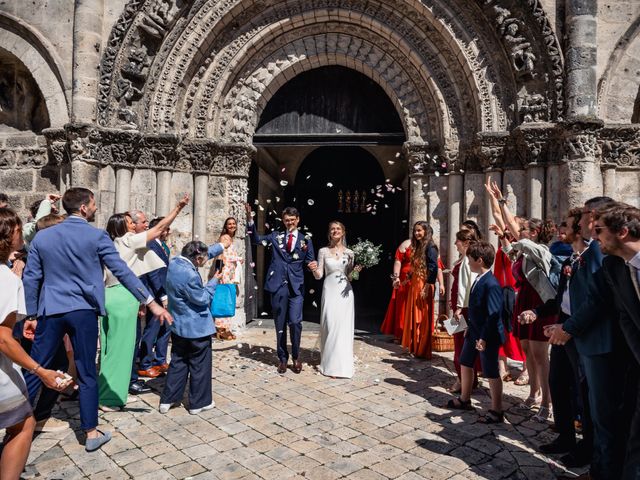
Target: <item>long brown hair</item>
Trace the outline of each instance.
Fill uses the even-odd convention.
[[[554,222],[548,219],[543,221],[543,220],[536,218],[529,218],[528,221],[528,227],[530,232],[534,230],[538,232],[537,241],[536,243],[547,245],[552,239],[554,234],[555,226]]]
[[[416,226],[420,226],[425,232],[425,235],[422,240],[418,241],[415,237],[414,233],[412,233],[411,244],[411,263],[413,271],[417,273],[426,275],[426,254],[428,248],[437,248],[433,241],[433,228],[425,221],[417,221],[413,227],[413,231],[415,231]]]
[[[226,234],[234,238],[236,233],[237,233],[237,225],[238,223],[236,218],[234,217],[227,217],[224,222],[223,225],[220,235],[221,236]],[[230,219],[236,222],[236,232],[233,233],[233,235],[228,232],[227,227],[227,223]]]
[[[22,229],[22,222],[19,216],[12,210],[8,208],[0,208],[0,262],[5,263],[8,261],[9,257],[13,250],[13,239],[16,228]]]

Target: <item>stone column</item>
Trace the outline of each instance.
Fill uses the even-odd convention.
[[[410,216],[409,220],[411,227],[416,221],[427,220],[428,212],[427,198],[424,191],[428,188],[428,179],[426,175],[431,166],[430,161],[431,155],[435,155],[437,150],[433,147],[429,147],[426,143],[413,143],[405,142],[402,148],[404,156],[407,160],[409,174]]]
[[[529,217],[543,219],[544,211],[544,195],[545,191],[544,186],[545,172],[544,167],[530,163],[527,168],[527,212]]]
[[[196,238],[207,243],[207,212],[208,182],[209,178],[207,174],[196,174],[194,182],[194,191],[193,206],[194,210],[193,221],[193,231],[194,239]]]
[[[98,87],[98,67],[100,60],[102,39],[104,0],[75,0],[73,35],[72,97],[72,122],[96,123],[96,98]]]
[[[566,0],[565,4],[566,12],[565,20],[566,30],[566,42],[567,46],[565,55],[566,81],[566,116],[568,121],[579,119],[588,119],[597,117],[597,18],[597,0]]]
[[[461,213],[463,201],[463,175],[453,171],[449,176],[448,191],[448,251],[450,252],[447,260],[447,264],[450,269],[457,258],[457,251],[455,247],[456,235],[459,229],[461,222]]]
[[[595,131],[603,125],[597,118],[597,22],[597,0],[567,0],[565,23],[567,27],[567,45],[565,58],[566,80],[566,118],[567,124],[564,135],[564,164],[561,173],[564,193],[561,204],[561,210],[566,211],[572,207],[582,205],[586,199],[602,194],[602,176],[599,163],[596,157],[598,151]]]
[[[420,220],[427,221],[427,199],[425,195],[425,190],[428,189],[428,179],[426,175],[418,174],[410,175],[410,222],[411,228],[415,222]]]
[[[603,171],[604,195],[615,199],[618,197],[617,184],[617,178],[615,165],[608,164]]]
[[[116,192],[115,209],[116,213],[120,213],[128,211],[130,207],[130,196],[132,172],[126,168],[120,168],[116,170]]]
[[[164,170],[157,172],[156,177],[156,216],[166,216],[171,209],[171,188],[172,172]]]

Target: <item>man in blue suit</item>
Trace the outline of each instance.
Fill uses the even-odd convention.
[[[297,209],[290,207],[285,208],[282,214],[282,220],[287,232],[275,232],[265,235],[258,235],[252,219],[251,205],[246,204],[248,232],[252,242],[257,245],[261,244],[266,247],[272,247],[272,260],[267,272],[264,289],[271,294],[271,301],[276,331],[278,364],[278,373],[282,374],[286,373],[289,354],[287,347],[287,325],[289,326],[292,348],[291,354],[293,359],[292,369],[294,373],[300,373],[302,369],[302,364],[299,358],[299,350],[302,328],[302,313],[304,297],[304,265],[311,269],[317,268],[312,242],[310,238],[303,235],[298,229],[300,217]]]
[[[23,279],[28,316],[38,318],[25,323],[25,330],[35,330],[35,339],[31,352],[31,357],[44,367],[49,367],[65,334],[69,334],[73,345],[78,375],[81,428],[87,433],[86,450],[92,452],[111,439],[109,432],[103,433],[97,430],[98,418],[98,397],[97,374],[95,361],[98,335],[98,315],[105,315],[104,299],[105,293],[102,267],[107,267],[118,279],[141,303],[146,305],[161,321],[171,323],[171,316],[166,310],[155,302],[149,292],[121,258],[113,243],[105,231],[90,226],[88,222],[95,218],[96,204],[92,191],[84,188],[71,188],[65,192],[62,199],[63,207],[69,216],[65,221],[38,233],[32,242],[29,256]],[[29,372],[25,377],[32,404],[41,386],[41,381]]]
[[[166,325],[162,325],[151,313],[147,311],[145,328],[141,336],[139,351],[140,360],[138,374],[146,377],[153,378],[165,373],[168,369],[167,354],[170,332]],[[164,267],[145,274],[141,279],[153,294],[157,301],[167,308],[167,295],[164,289],[168,268]],[[170,234],[170,228],[166,228],[158,239],[148,243],[147,247],[156,253],[167,267],[169,263],[169,250],[165,242]],[[154,218],[148,225],[150,229],[165,217]]]
[[[498,356],[500,346],[505,342],[505,333],[502,318],[503,295],[501,286],[491,271],[495,256],[495,248],[487,242],[472,242],[467,251],[470,270],[478,275],[470,289],[467,325],[468,325],[460,358],[461,372],[461,395],[447,404],[448,408],[467,410],[473,409],[470,398],[474,377],[474,365],[479,354],[484,377],[489,379],[492,407],[480,421],[484,423],[501,423],[504,419],[502,403],[502,382],[499,372]]]
[[[569,286],[571,315],[564,323],[547,326],[544,331],[552,345],[564,345],[573,337],[587,380],[590,410],[593,426],[593,455],[590,470],[590,477],[600,479],[615,479],[620,478],[624,452],[619,420],[624,398],[621,387],[624,383],[628,363],[619,324],[619,313],[615,307],[613,292],[608,288],[602,267],[604,256],[598,242],[592,239],[596,211],[613,203],[612,199],[607,197],[595,197],[585,203],[579,223],[581,235],[589,245],[574,265]]]

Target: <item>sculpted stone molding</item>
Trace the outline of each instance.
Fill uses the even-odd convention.
[[[153,131],[174,131],[176,115],[193,115],[193,97],[184,95],[192,79],[196,85],[210,64],[224,74],[235,63],[239,49],[245,48],[267,27],[302,12],[323,11],[331,12],[345,3],[334,0],[262,3],[255,2],[248,5],[232,0],[216,2],[203,0],[194,2],[180,2],[181,6],[168,8],[169,2],[131,1],[112,31],[101,67],[100,93],[98,103],[99,123],[124,126],[149,125]],[[387,0],[372,1],[352,0],[348,5],[354,19],[359,19],[358,11],[391,28],[391,43],[397,43],[396,38],[406,39],[410,46],[404,55],[421,55],[425,64],[439,66],[444,58],[446,67],[432,78],[443,88],[448,88],[452,78],[459,84],[453,96],[447,95],[446,101],[450,108],[481,109],[471,115],[478,129],[505,129],[510,121],[508,110],[513,94],[502,93],[504,86],[513,91],[501,58],[495,59],[491,36],[484,30],[474,6],[464,2],[445,2],[431,0],[428,5],[391,2]],[[202,52],[202,45],[217,53],[214,60],[195,60]],[[124,76],[132,85],[122,83],[116,93],[115,82]],[[145,92],[143,109],[139,107],[138,91]],[[219,38],[224,48],[215,48]],[[146,77],[145,84],[138,83]]]
[[[606,125],[599,133],[599,144],[602,154],[602,162],[603,166],[613,166],[624,169],[636,169],[640,168],[640,125],[635,124],[633,125]]]
[[[504,166],[505,160],[505,148],[510,136],[509,132],[482,132],[477,134],[477,143],[475,147],[475,159],[482,170],[492,170]]]
[[[250,165],[256,154],[256,147],[247,144],[223,143],[200,139],[187,139],[181,140],[178,136],[170,134],[149,135],[129,130],[101,128],[88,125],[67,124],[64,129],[48,129],[43,132],[47,141],[47,147],[53,162],[58,165],[71,161],[81,161],[102,166],[109,165],[118,168],[137,168],[178,171],[242,178],[248,177]],[[43,147],[42,154],[47,153]]]
[[[420,175],[425,175],[442,171],[441,163],[443,162],[442,150],[437,144],[433,144],[412,142],[405,142],[402,147],[402,154],[407,160],[409,176]]]
[[[586,160],[599,160],[601,151],[598,142],[598,134],[603,125],[603,121],[594,121],[592,122],[579,122],[563,125],[562,137],[563,145],[563,161]]]
[[[482,7],[486,17],[493,22],[505,50],[510,57],[512,70],[520,93],[517,104],[519,117],[519,122],[541,122],[562,120],[564,112],[564,64],[559,42],[539,0],[476,0]]]

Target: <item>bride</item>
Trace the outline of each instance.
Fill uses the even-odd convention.
[[[329,223],[329,246],[320,249],[318,256],[317,266],[312,273],[317,280],[325,276],[321,304],[320,344],[321,356],[320,372],[324,375],[332,377],[351,378],[353,374],[354,308],[354,301],[350,275],[355,270],[360,271],[360,266],[354,266],[354,252],[346,247],[345,228],[343,224],[337,221]]]

